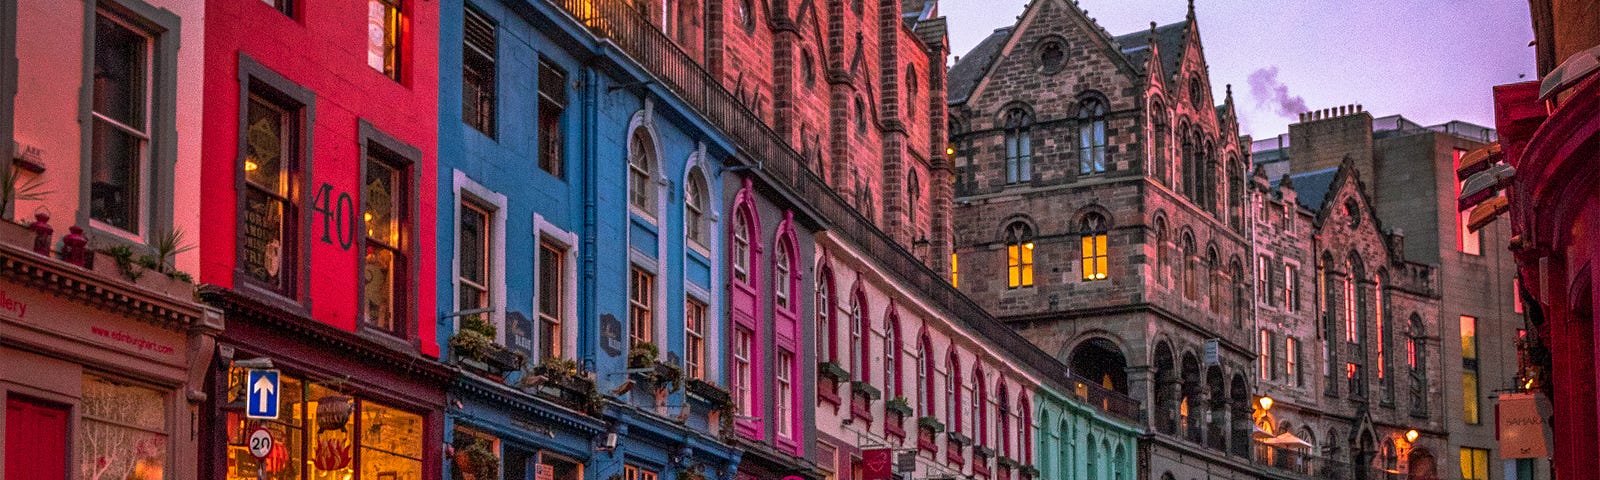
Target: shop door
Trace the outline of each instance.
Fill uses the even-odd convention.
[[[5,473],[7,478],[22,479],[65,479],[67,474],[66,457],[69,412],[65,409],[9,396],[6,403],[5,432]]]

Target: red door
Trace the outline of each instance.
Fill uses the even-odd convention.
[[[67,479],[67,460],[68,412],[65,408],[52,406],[15,397],[8,397],[6,402],[5,433],[5,474],[8,479]]]

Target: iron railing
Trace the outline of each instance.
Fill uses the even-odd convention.
[[[1072,374],[1069,381],[1073,384],[1072,392],[1081,400],[1099,408],[1103,411],[1134,423],[1142,423],[1142,411],[1140,403],[1136,400],[1126,395],[1111,389],[1106,388],[1102,385]]]
[[[759,163],[761,175],[783,187],[813,211],[829,231],[855,245],[870,259],[929,301],[1040,372],[1058,389],[1075,391],[1064,365],[1000,322],[950,284],[945,275],[933,271],[839,196],[786,140],[728,90],[694,58],[678,46],[626,0],[548,0],[565,11],[597,37],[608,40],[734,142],[739,157],[750,163]],[[1111,414],[1137,422],[1141,411],[1138,402],[1115,392],[1099,392],[1090,401]]]

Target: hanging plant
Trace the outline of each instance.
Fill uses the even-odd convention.
[[[353,411],[352,397],[340,395],[331,395],[319,398],[316,413],[318,426],[321,431],[327,431],[331,430],[346,431],[346,427]]]
[[[632,347],[629,352],[628,368],[633,369],[650,367],[656,362],[659,356],[659,350],[657,346],[649,342],[640,342]]]
[[[480,438],[473,438],[462,448],[457,449],[454,459],[457,468],[479,480],[493,480],[499,477],[499,459],[492,450],[492,445],[487,441]]]

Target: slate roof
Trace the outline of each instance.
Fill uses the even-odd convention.
[[[1290,175],[1294,190],[1297,194],[1299,204],[1314,211],[1320,211],[1326,199],[1329,190],[1338,172],[1338,167],[1331,167],[1319,170]],[[1281,176],[1279,180],[1273,180],[1272,185],[1276,188],[1281,181]]]
[[[1190,22],[1186,21],[1160,26],[1155,28],[1156,43],[1161,52],[1161,64],[1166,74],[1170,75],[1178,70],[1184,47],[1184,35]],[[1135,67],[1143,71],[1150,54],[1149,44],[1150,30],[1145,29],[1139,31],[1117,36],[1114,39],[1122,53]]]
[[[1009,26],[995,30],[951,67],[948,73],[949,88],[947,101],[951,104],[965,103],[997,57],[1014,27]]]

